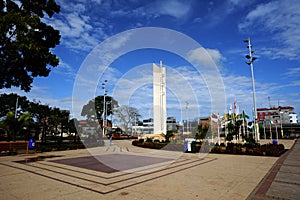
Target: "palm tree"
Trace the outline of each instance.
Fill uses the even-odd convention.
[[[31,122],[31,114],[28,112],[26,112],[20,115],[21,116],[17,119],[16,120],[14,112],[10,111],[6,114],[6,115],[4,120],[0,122],[0,127],[7,132],[7,138],[8,142],[12,137],[13,142],[14,140],[15,142],[17,134],[18,135],[20,135],[21,131],[29,129]]]
[[[234,123],[231,121],[227,124],[228,133],[226,139],[227,141],[231,141],[233,138],[235,127]]]
[[[248,120],[249,118],[249,116],[245,114],[244,110],[243,113],[242,113],[238,115],[237,116],[238,119],[243,119],[245,122],[247,118]]]
[[[10,111],[6,113],[6,115],[4,120],[0,122],[0,126],[4,131],[5,129],[5,131],[7,135],[7,141],[10,141],[11,139],[15,140],[15,138],[14,134],[16,130],[16,121],[14,112]]]

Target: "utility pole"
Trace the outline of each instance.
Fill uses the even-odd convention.
[[[16,134],[17,130],[18,118],[17,120],[18,114],[17,115],[18,109],[18,98],[19,98],[18,96],[16,100],[15,113],[15,124],[13,136],[13,141],[16,141]]]

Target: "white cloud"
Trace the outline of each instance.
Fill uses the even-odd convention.
[[[47,23],[49,23],[59,30],[62,36],[61,43],[67,47],[77,52],[90,52],[94,47],[105,39],[117,32],[121,31],[125,29],[119,27],[119,20],[123,21],[127,19],[133,23],[123,24],[127,25],[127,29],[131,28],[140,27],[146,24],[153,19],[162,16],[169,16],[173,18],[183,20],[184,17],[189,15],[192,8],[192,1],[183,2],[179,0],[162,1],[158,0],[151,2],[142,3],[138,1],[122,2],[124,1],[105,1],[95,0],[89,3],[81,0],[70,2],[62,0],[58,3],[61,5],[61,12],[52,19],[48,19]]]
[[[294,81],[293,81],[288,85],[294,87],[296,86],[300,86],[300,80],[296,80]]]
[[[300,67],[295,67],[293,68],[288,68],[285,73],[281,74],[281,78],[284,79],[284,84],[281,84],[280,87],[283,88],[296,87],[300,86]]]
[[[169,1],[157,1],[149,6],[154,9],[149,10],[154,13],[158,13],[161,15],[168,15],[177,18],[181,18],[187,15],[189,12],[191,8],[190,2],[183,1],[177,0],[173,0]]]
[[[251,30],[256,30],[256,32],[263,32],[270,37],[277,43],[281,45],[279,48],[268,48],[261,52],[272,58],[278,58],[285,57],[291,59],[299,60],[298,53],[300,49],[300,11],[299,13],[300,2],[296,0],[278,0],[263,4],[259,4],[255,9],[248,13],[244,21],[239,26],[240,30],[244,31]]]
[[[220,64],[221,60],[225,59],[217,49],[213,49],[197,48],[197,49],[190,51],[188,56],[189,60],[189,61],[197,63],[197,64],[206,66],[210,67]]]
[[[282,75],[283,78],[298,78],[299,80],[300,76],[300,67],[297,67],[293,68],[288,68],[286,72],[283,74]]]
[[[52,72],[55,73],[62,75],[63,75],[67,78],[71,78],[73,81],[74,77],[75,79],[76,73],[72,67],[68,64],[65,62],[61,60],[60,61],[59,66],[56,67],[52,69]]]

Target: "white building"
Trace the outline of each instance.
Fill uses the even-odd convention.
[[[262,122],[266,122],[268,123],[273,122],[278,124],[280,123],[285,124],[298,123],[297,115],[294,111],[294,107],[290,106],[277,106],[279,107],[263,108],[259,108],[257,109],[258,119],[262,124]]]
[[[290,113],[289,116],[290,123],[298,123],[298,121],[297,114],[293,113]]]
[[[154,122],[152,118],[147,119],[143,120],[142,124],[137,125],[133,126],[132,125],[132,130],[134,134],[153,134],[154,132]],[[173,117],[168,117],[166,122],[167,126],[167,131],[171,131],[175,132],[180,130],[177,129],[180,129],[181,126],[177,123],[175,118]]]

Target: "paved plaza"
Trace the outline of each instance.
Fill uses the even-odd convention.
[[[113,144],[95,148],[76,150],[39,153],[28,155],[4,156],[0,158],[0,193],[1,199],[102,199],[152,199],[181,199],[268,199],[272,198],[295,199],[300,196],[300,152],[300,143],[296,142],[294,146],[292,140],[284,141],[287,148],[293,148],[280,157],[271,157],[221,154],[209,154],[200,159],[198,154],[145,149],[132,146],[130,141],[113,141]]]

